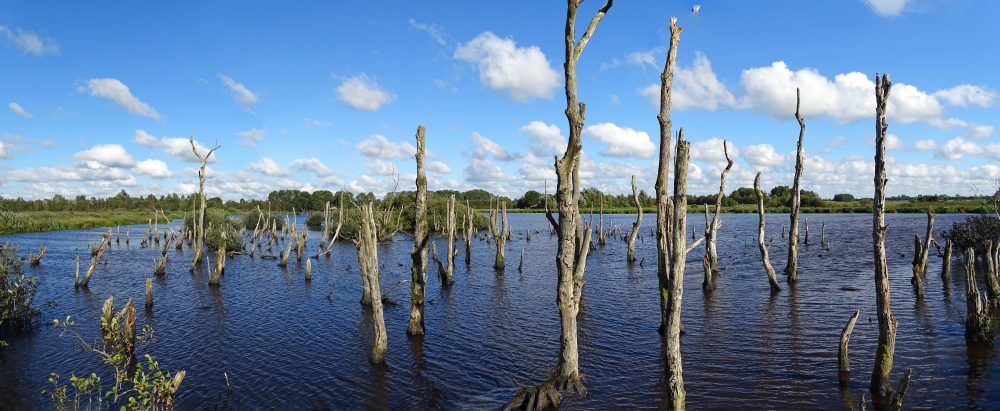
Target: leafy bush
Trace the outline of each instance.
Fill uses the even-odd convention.
[[[30,328],[32,320],[40,314],[31,306],[38,287],[38,279],[33,276],[26,276],[23,271],[21,258],[17,256],[17,248],[9,243],[0,244],[0,337],[7,331],[23,331]],[[5,345],[4,341],[0,338],[0,346]]]
[[[954,223],[951,229],[947,230],[944,234],[946,238],[951,240],[955,249],[961,252],[969,248],[982,248],[987,240],[997,241],[1000,240],[1000,219],[990,215],[981,215],[968,217],[965,222]]]
[[[214,209],[206,210],[205,223],[205,245],[211,250],[216,250],[220,244],[222,232],[226,232],[226,247],[227,251],[240,251],[243,247],[243,239],[239,234],[239,230],[245,227],[245,218],[236,219],[232,218],[225,210]],[[194,219],[189,219],[185,222],[187,230],[193,230],[194,226]]]

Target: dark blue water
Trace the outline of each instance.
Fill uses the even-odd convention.
[[[188,371],[176,403],[182,408],[498,408],[521,386],[538,383],[555,363],[559,333],[555,294],[555,238],[549,236],[543,215],[511,214],[515,236],[507,245],[508,270],[500,276],[492,268],[494,248],[482,232],[473,242],[472,265],[464,264],[464,247],[459,240],[455,283],[449,291],[442,290],[432,267],[428,275],[425,338],[411,341],[405,334],[409,309],[410,241],[406,234],[379,246],[381,285],[398,304],[385,307],[389,343],[386,368],[370,367],[371,322],[358,301],[362,290],[353,244],[338,244],[329,258],[314,259],[312,283],[304,281],[304,263],[278,267],[276,261],[237,256],[229,261],[220,289],[209,288],[207,271],[188,272],[191,252],[170,250],[166,277],[154,280],[155,306],[151,313],[139,309],[139,324],[151,323],[157,339],[138,353],[153,353],[165,369]],[[809,215],[810,245],[801,244],[799,284],[789,288],[780,274],[783,290],[772,297],[756,248],[757,215],[725,215],[719,238],[720,273],[716,290],[707,297],[702,291],[701,246],[689,255],[685,284],[683,353],[688,405],[693,409],[752,408],[843,408],[851,396],[866,392],[877,338],[870,215]],[[76,350],[76,343],[47,324],[71,314],[85,338],[98,338],[98,314],[103,300],[113,294],[119,306],[129,297],[142,303],[145,279],[151,275],[157,250],[116,247],[106,254],[88,289],[73,289],[74,259],[89,261],[88,244],[97,242],[103,229],[0,236],[20,246],[23,255],[43,244],[50,248],[40,267],[24,268],[41,280],[37,303],[44,312],[34,333],[9,339],[10,346],[0,351],[0,408],[47,408],[48,374],[87,373],[102,369],[98,357]],[[647,214],[636,253],[646,264],[625,264],[626,243],[614,238],[590,254],[580,321],[580,361],[588,396],[567,395],[565,408],[655,408],[666,402],[662,344],[656,329],[659,321],[654,242],[649,230],[655,218]],[[893,380],[897,382],[905,368],[914,368],[906,403],[909,409],[994,408],[1000,404],[1000,366],[992,350],[967,350],[962,321],[965,315],[963,263],[955,259],[949,295],[938,276],[942,260],[932,251],[923,300],[916,300],[910,283],[913,234],[924,232],[924,215],[888,215],[888,248],[893,311],[899,323]],[[837,383],[837,348],[840,330],[856,308],[862,311],[850,344],[853,376],[849,389],[842,392]],[[788,215],[771,215],[768,220],[772,262],[779,272],[784,265],[785,248],[778,232]],[[939,215],[935,234],[940,232],[965,216]],[[605,219],[627,229],[635,216],[615,215]],[[820,247],[820,226],[826,221],[830,250]],[[690,215],[689,226],[704,227],[701,215]],[[521,249],[526,250],[523,274],[516,270]],[[314,253],[320,233],[312,233],[308,249]],[[223,372],[228,375],[234,391],[227,393]],[[131,227],[134,234],[146,231],[143,225]],[[530,243],[523,238],[525,230],[533,230]]]

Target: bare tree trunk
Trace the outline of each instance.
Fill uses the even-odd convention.
[[[153,295],[152,278],[147,278],[145,284],[145,309],[152,309],[153,305]]]
[[[416,137],[417,150],[415,156],[417,169],[414,230],[414,245],[411,255],[412,264],[411,269],[411,309],[409,322],[407,330],[407,335],[424,335],[424,307],[427,261],[428,224],[426,215],[427,211],[427,182],[424,165],[425,149],[425,129],[422,125],[417,128]]]
[[[673,205],[666,188],[670,163],[671,130],[672,124],[670,114],[672,85],[678,44],[682,28],[676,25],[676,17],[671,17],[670,22],[670,36],[667,54],[661,75],[660,106],[659,112],[657,117],[659,125],[659,159],[657,177],[655,184],[655,190],[657,210],[657,267],[658,285],[661,314],[661,322],[659,328],[660,334],[668,334],[668,327],[669,307],[671,296],[669,270],[668,266],[673,233],[672,219]],[[686,233],[686,228],[681,227],[682,235]],[[683,408],[683,401],[679,404]]]
[[[333,235],[329,239],[328,245],[325,247],[321,253],[317,254],[317,258],[320,254],[324,255],[329,255],[331,252],[334,245],[338,238],[339,238],[343,222],[344,214],[346,213],[346,209],[344,207],[344,193],[342,189],[339,195],[340,199],[338,211],[338,221]]]
[[[770,284],[770,288],[772,292],[781,291],[777,281],[776,274],[771,264],[768,253],[768,246],[765,242],[765,221],[764,194],[760,188],[760,179],[761,173],[759,170],[754,181],[754,188],[757,199],[757,207],[759,220],[758,231],[758,247],[760,251],[763,264]]]
[[[216,255],[216,265],[211,274],[209,280],[209,285],[214,286],[218,286],[221,281],[221,277],[224,272],[227,255],[226,249],[227,245],[227,235],[225,230],[220,231],[220,243]]]
[[[681,321],[681,311],[683,292],[683,280],[687,248],[686,243],[686,214],[687,206],[686,189],[687,183],[686,179],[689,162],[689,142],[684,139],[683,129],[679,130],[677,139],[675,156],[673,210],[672,231],[672,243],[670,248],[669,271],[669,295],[666,340],[668,391],[672,409],[681,410],[685,408],[685,394],[680,345]]]
[[[846,385],[850,377],[850,365],[848,353],[848,348],[850,337],[861,311],[856,310],[842,331],[840,341],[838,354],[839,364],[839,378],[841,385]]]
[[[387,336],[385,326],[381,294],[378,275],[378,259],[376,246],[378,229],[376,226],[372,204],[361,205],[361,219],[357,239],[355,243],[357,250],[359,267],[366,282],[365,288],[370,300],[375,337],[369,359],[372,364],[381,364],[385,362],[385,354],[387,350]]]
[[[466,200],[466,211],[463,218],[465,232],[463,238],[465,246],[465,260],[466,264],[471,264],[471,243],[474,232],[474,213],[468,200]]]
[[[990,240],[986,240],[984,258],[986,265],[986,272],[984,276],[986,282],[987,296],[991,303],[986,306],[997,306],[1000,301],[1000,238],[996,241]]]
[[[206,197],[204,191],[204,187],[206,175],[206,168],[211,156],[220,146],[217,145],[209,150],[207,154],[203,155],[199,152],[195,143],[193,137],[189,137],[189,142],[192,148],[194,154],[200,163],[200,168],[198,173],[199,181],[199,190],[197,198],[200,199],[200,206],[195,217],[194,225],[195,231],[195,243],[194,256],[190,267],[190,271],[194,271],[195,267],[199,264],[204,246],[205,228],[204,228],[206,208]]]
[[[635,243],[641,224],[643,216],[642,207],[638,195],[636,184],[636,176],[633,174],[631,181],[633,200],[636,207],[637,213],[636,221],[633,224],[628,236],[628,242],[627,261],[631,263],[635,261]],[[603,208],[601,218],[603,227]]]
[[[452,194],[449,198],[446,223],[447,237],[448,235],[446,258],[447,258],[446,271],[442,274],[441,282],[443,286],[447,286],[453,283],[453,279],[454,261],[456,253],[455,248],[456,223],[455,210],[455,196]]]
[[[885,189],[887,181],[885,167],[886,133],[887,129],[886,110],[891,84],[889,77],[886,73],[880,78],[876,76],[876,124],[875,131],[876,142],[873,211],[873,251],[875,270],[875,282],[877,302],[877,313],[879,329],[879,336],[869,390],[873,396],[873,401],[877,398],[887,398],[893,390],[889,379],[893,364],[896,332],[898,324],[891,311],[889,281],[886,259],[885,237],[887,228],[885,224]]]
[[[946,244],[942,264],[942,268],[941,277],[946,283],[950,276],[951,262],[952,255],[953,251],[953,244],[951,239],[946,239]]]
[[[897,391],[893,397],[892,402],[890,406],[890,410],[895,411],[900,411],[903,409],[902,404],[905,394],[908,388],[908,384],[912,374],[912,369],[907,369],[904,374],[898,386]]]
[[[600,203],[599,226],[597,236],[599,245],[604,246],[606,242],[606,234],[604,226],[604,197],[602,192],[600,199]],[[640,208],[640,214],[641,212],[641,206]]]
[[[913,275],[911,282],[914,286],[918,294],[923,294],[923,283],[922,278],[926,272],[931,242],[933,241],[932,231],[933,232],[934,215],[932,211],[928,209],[927,214],[927,224],[925,237],[922,242],[919,235],[915,235],[915,247],[913,261],[912,265]]]
[[[790,224],[788,240],[787,260],[784,272],[788,277],[787,282],[792,283],[797,282],[798,252],[798,243],[799,239],[798,230],[798,224],[801,202],[801,194],[800,181],[803,169],[804,156],[803,147],[803,139],[805,131],[805,124],[803,119],[800,114],[800,92],[798,88],[796,90],[796,106],[795,117],[799,124],[800,128],[797,145],[796,160],[795,170],[792,191],[792,200],[790,218]]]
[[[725,185],[728,174],[733,165],[733,163],[728,154],[727,141],[723,140],[723,144],[724,152],[727,164],[720,177],[719,193],[717,195],[715,205],[714,214],[710,223],[707,219],[707,204],[706,208],[705,248],[704,265],[704,278],[702,286],[704,290],[709,291],[714,289],[714,276],[718,271],[717,242],[717,231],[721,224],[720,215],[723,198],[725,194]]]
[[[508,223],[506,207],[506,201],[501,201],[498,197],[496,208],[492,209],[490,215],[490,228],[496,248],[495,261],[493,267],[497,270],[503,270],[505,267],[505,244],[511,233],[511,230]]]
[[[534,389],[522,389],[506,407],[539,409],[558,406],[562,396],[558,391],[572,388],[581,393],[586,391],[582,384],[579,367],[577,335],[577,316],[583,289],[587,255],[590,247],[591,231],[589,227],[584,230],[579,208],[581,199],[579,178],[580,158],[582,150],[582,135],[586,106],[577,98],[576,64],[599,23],[611,7],[613,0],[607,0],[591,20],[580,40],[576,41],[575,26],[579,0],[568,0],[565,30],[565,92],[567,106],[565,112],[569,126],[569,134],[566,151],[555,162],[557,181],[556,200],[559,212],[558,223],[549,212],[546,216],[557,232],[558,242],[556,259],[557,273],[557,305],[559,309],[561,328],[559,358],[556,368],[542,386]]]

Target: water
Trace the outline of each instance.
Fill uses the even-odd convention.
[[[475,238],[472,265],[464,264],[464,247],[459,239],[455,283],[449,291],[442,290],[433,265],[427,274],[426,335],[419,343],[405,336],[409,310],[409,284],[401,284],[389,293],[398,304],[385,307],[389,342],[386,368],[376,368],[367,363],[372,336],[370,319],[360,305],[361,285],[353,244],[337,244],[330,258],[315,259],[311,284],[304,281],[304,263],[279,268],[276,261],[242,256],[230,259],[219,291],[207,287],[207,271],[187,272],[191,252],[170,250],[166,277],[154,280],[155,306],[151,313],[138,309],[140,326],[148,322],[155,328],[156,341],[138,352],[155,354],[164,369],[188,371],[176,404],[181,408],[497,408],[521,386],[540,382],[556,362],[559,330],[555,298],[554,241],[541,214],[513,214],[508,217],[516,235],[507,245],[507,273],[498,277],[493,269],[494,244]],[[756,246],[757,215],[725,215],[719,238],[720,275],[713,295],[702,294],[701,246],[690,254],[685,278],[683,354],[688,406],[698,409],[749,408],[801,408],[842,409],[849,396],[866,392],[877,338],[870,215],[809,215],[810,245],[801,244],[799,284],[790,288],[779,273],[782,291],[772,298]],[[625,264],[626,243],[614,238],[590,254],[579,321],[580,363],[588,396],[568,395],[563,407],[571,409],[654,408],[666,403],[662,342],[656,330],[659,322],[654,240],[649,231],[656,219],[647,214],[636,251],[644,266]],[[9,339],[10,347],[0,350],[0,408],[47,408],[48,373],[88,373],[102,368],[96,356],[76,350],[76,343],[48,325],[53,319],[72,315],[82,336],[98,338],[98,314],[103,300],[113,294],[119,306],[130,296],[141,305],[145,280],[151,273],[158,250],[116,247],[106,254],[88,289],[73,290],[74,258],[89,261],[88,244],[98,241],[102,229],[0,236],[20,246],[23,255],[43,244],[50,248],[40,267],[24,269],[40,278],[38,301],[43,313],[34,333]],[[917,301],[910,283],[913,234],[925,232],[923,215],[889,215],[887,244],[893,311],[899,322],[893,381],[898,381],[904,369],[914,368],[906,405],[914,409],[991,408],[1000,404],[1000,366],[992,350],[967,350],[962,321],[965,314],[963,264],[955,259],[949,296],[938,276],[942,260],[932,250],[923,301]],[[409,277],[411,240],[404,234],[378,248],[383,292]],[[840,390],[837,380],[837,349],[840,331],[856,307],[862,311],[850,344],[853,376],[847,391]],[[768,222],[772,261],[778,272],[784,265],[785,248],[779,232],[788,215],[770,215]],[[936,234],[965,216],[939,215]],[[635,216],[607,216],[605,220],[627,229]],[[820,247],[820,226],[826,221],[830,250]],[[520,250],[526,250],[523,274],[516,271]],[[704,225],[701,215],[689,215],[689,227]],[[314,252],[320,234],[310,236],[309,250]],[[234,388],[227,394],[224,371]],[[524,230],[532,230],[531,242],[524,241]],[[132,233],[145,232],[144,224],[131,229]],[[434,236],[442,253],[445,242]]]

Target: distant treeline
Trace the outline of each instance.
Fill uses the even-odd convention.
[[[61,211],[144,210],[160,209],[166,211],[185,212],[193,209],[195,194],[185,195],[173,194],[157,196],[151,195],[133,197],[123,190],[114,196],[105,198],[86,197],[82,195],[71,199],[58,194],[48,199],[27,200],[22,198],[13,199],[0,197],[0,211],[18,212]],[[259,206],[262,210],[307,212],[323,210],[326,201],[336,208],[342,194],[345,204],[389,201],[393,205],[414,203],[414,191],[404,191],[389,194],[380,198],[372,193],[354,193],[343,191],[318,190],[312,193],[298,190],[277,190],[269,193],[267,199],[257,199],[223,200],[218,197],[208,198],[208,208],[236,211],[254,210]],[[606,194],[595,188],[587,188],[582,191],[582,208],[600,208],[602,203],[606,210],[634,208],[632,194]],[[439,198],[444,199],[453,194],[459,203],[467,203],[475,209],[488,209],[498,196],[481,189],[464,191],[446,190],[429,191],[429,199]],[[856,198],[850,194],[836,194],[830,199],[824,199],[814,192],[807,190],[801,190],[801,206],[811,208],[836,207],[835,203],[866,203],[872,200],[864,198]],[[529,190],[520,197],[513,199],[501,196],[511,209],[534,210],[544,209],[546,195],[536,190]],[[938,203],[954,201],[988,201],[990,197],[934,195],[889,197],[889,201],[919,203]],[[752,188],[742,187],[723,197],[722,203],[723,207],[735,207],[741,205],[756,204],[756,196]],[[776,186],[765,194],[767,208],[790,207],[792,189],[787,186]],[[687,196],[689,205],[715,204],[716,194]],[[638,193],[639,202],[644,208],[655,207],[654,199],[643,190]],[[552,193],[547,195],[550,207],[555,207]]]

